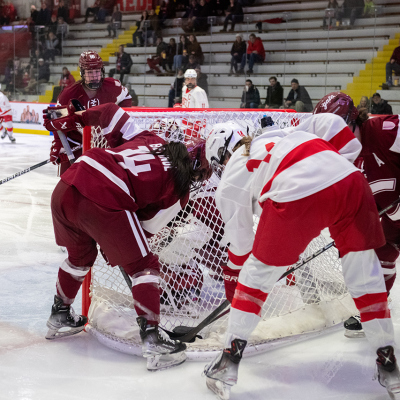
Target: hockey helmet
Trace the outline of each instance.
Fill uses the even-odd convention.
[[[332,113],[342,117],[347,124],[351,122],[355,122],[359,114],[357,109],[354,105],[353,101],[351,97],[343,93],[339,92],[332,92],[323,97],[318,103],[314,109],[313,114],[326,113]]]
[[[104,79],[105,73],[103,61],[97,52],[92,50],[88,50],[83,52],[80,56],[79,61],[80,74],[82,78],[84,83],[88,88],[92,90],[96,90],[101,87],[102,79]],[[100,81],[97,77],[92,80],[89,75],[90,82],[88,83],[85,82],[85,71],[89,71],[91,70],[101,70],[101,76]]]
[[[234,122],[227,122],[214,125],[206,141],[206,157],[213,169],[224,164],[224,162],[228,154],[232,156],[234,148],[239,141],[246,136],[243,132],[245,128]]]
[[[187,69],[184,75],[185,80],[187,78],[197,78],[197,74],[195,70],[193,69]]]
[[[198,177],[197,181],[193,184],[191,189],[195,190],[199,189],[204,181],[209,179],[212,174],[212,170],[208,161],[206,157],[206,140],[199,138],[193,138],[188,139],[185,143],[191,159],[192,159],[193,167]]]

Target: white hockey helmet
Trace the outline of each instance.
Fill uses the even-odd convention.
[[[213,126],[206,142],[206,157],[211,166],[219,165],[223,165],[227,155],[227,153],[232,156],[233,150],[236,145],[242,138],[246,136],[244,128],[235,122],[226,122],[222,123],[219,123]]]
[[[195,70],[193,69],[187,69],[184,75],[185,80],[187,78],[197,78],[197,74]]]

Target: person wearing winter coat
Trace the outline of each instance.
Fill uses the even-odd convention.
[[[255,87],[250,79],[247,79],[245,84],[245,88],[242,95],[240,108],[258,108],[260,104],[260,95],[258,89]]]
[[[240,69],[237,73],[244,73],[244,69],[247,59],[249,68],[247,74],[253,73],[253,66],[255,62],[263,62],[265,59],[265,50],[261,39],[252,33],[250,34],[247,48],[247,53],[243,55]]]
[[[271,76],[269,80],[270,84],[267,89],[266,100],[265,98],[264,108],[269,109],[278,109],[282,106],[283,102],[283,88],[280,83],[275,76]]]
[[[372,97],[371,114],[376,114],[391,115],[393,114],[392,107],[389,105],[387,100],[382,99],[379,93],[375,93]]]

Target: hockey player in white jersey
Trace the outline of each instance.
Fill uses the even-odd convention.
[[[197,72],[193,69],[188,69],[184,75],[185,79],[185,83],[182,89],[182,108],[207,108],[209,107],[207,95],[205,91],[201,88],[197,86]]]
[[[12,110],[8,99],[5,94],[1,90],[1,84],[0,87],[0,124],[1,140],[8,136],[10,141],[14,143],[15,139],[13,135]]]
[[[204,370],[207,380],[207,386],[223,400],[229,399],[230,388],[237,383],[239,364],[248,339],[260,320],[262,307],[277,280],[298,258],[312,239],[318,236],[322,229],[328,227],[341,256],[345,283],[363,319],[363,327],[372,348],[377,355],[376,366],[379,383],[386,388],[391,398],[396,400],[400,395],[400,375],[394,352],[394,331],[387,303],[387,295],[382,271],[375,250],[385,241],[376,206],[370,189],[362,174],[352,163],[361,148],[341,117],[330,115],[336,133],[317,129],[318,135],[303,131],[288,132],[275,127],[263,129],[262,134],[254,139],[225,129],[213,130],[207,140],[207,158],[212,165],[225,166],[215,199],[225,224],[226,241],[230,243],[228,267],[233,270],[240,270],[236,288],[233,298],[225,341],[225,348]],[[260,219],[255,235],[253,231],[253,214],[259,215]],[[224,269],[224,282],[230,270]]]

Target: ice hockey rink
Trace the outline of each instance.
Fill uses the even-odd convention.
[[[84,333],[50,342],[44,338],[47,331],[46,325],[53,299],[58,268],[67,255],[55,244],[49,203],[52,191],[58,181],[55,165],[48,164],[1,185],[0,192],[0,399],[14,400],[85,399],[107,400],[132,399],[140,400],[151,399],[197,400],[217,398],[207,389],[202,372],[205,362],[187,362],[180,366],[160,372],[147,372],[143,358],[122,354],[103,346],[91,335]],[[266,353],[243,359],[239,371],[239,381],[230,394],[232,400],[252,399],[335,400],[377,400],[389,398],[385,389],[374,380],[374,355],[365,339],[348,339],[343,336],[343,331],[340,327],[315,338],[274,349]],[[0,180],[48,158],[51,140],[50,136],[15,134],[16,144],[11,144],[7,138],[0,142]],[[400,281],[393,287],[391,307],[397,338],[400,334]],[[79,300],[73,306],[80,313],[81,305]]]

